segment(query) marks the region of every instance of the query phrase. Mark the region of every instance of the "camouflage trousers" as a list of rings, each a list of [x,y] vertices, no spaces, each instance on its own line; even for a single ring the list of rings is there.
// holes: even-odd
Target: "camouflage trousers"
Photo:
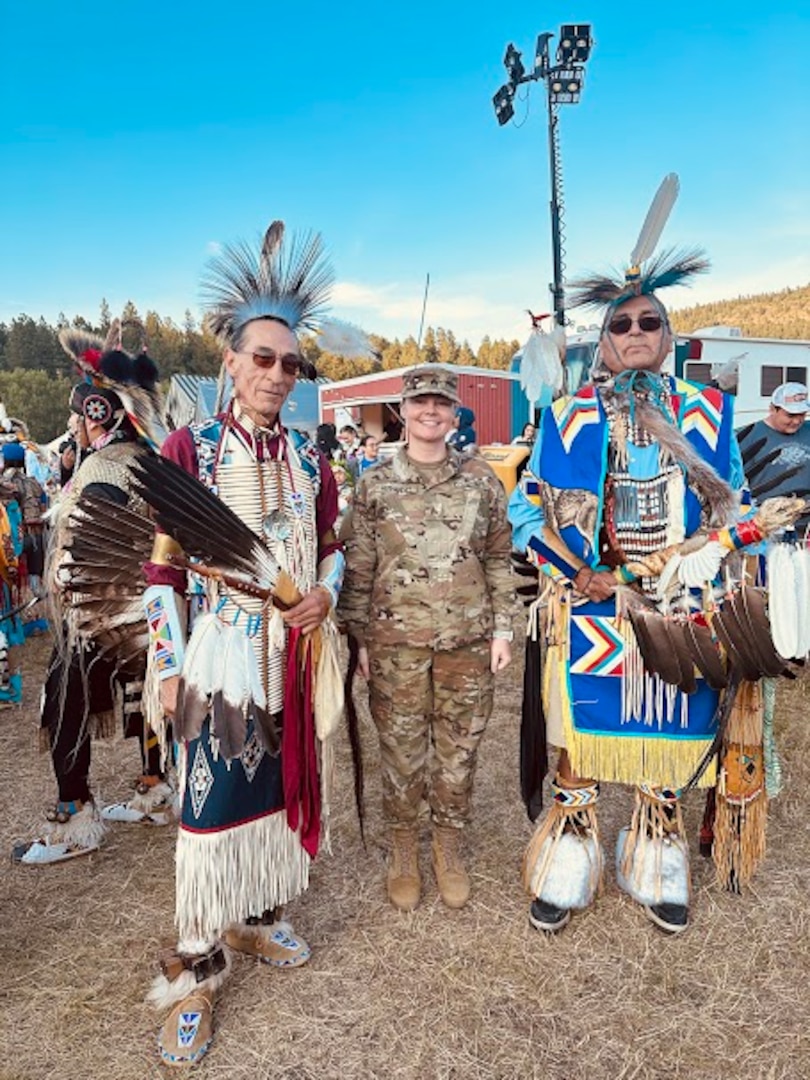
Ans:
[[[439,825],[461,826],[469,820],[478,746],[492,711],[493,693],[489,641],[481,640],[453,650],[435,651],[429,648],[370,647],[370,710],[378,731],[381,751],[384,820],[390,825],[416,823],[425,804],[429,806],[432,820]]]

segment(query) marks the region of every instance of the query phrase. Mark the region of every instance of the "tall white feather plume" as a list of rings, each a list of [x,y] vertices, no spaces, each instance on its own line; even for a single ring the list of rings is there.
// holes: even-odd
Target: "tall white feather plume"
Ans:
[[[671,172],[662,181],[650,206],[641,229],[638,239],[630,257],[631,266],[638,266],[653,254],[679,193],[679,180],[677,174]]]
[[[718,387],[723,391],[729,393],[736,393],[739,382],[740,357],[735,357],[726,362],[714,375],[714,379]]]

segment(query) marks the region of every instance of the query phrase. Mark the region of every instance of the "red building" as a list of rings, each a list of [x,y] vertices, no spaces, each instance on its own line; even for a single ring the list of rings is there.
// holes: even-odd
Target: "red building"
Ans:
[[[478,444],[483,446],[509,442],[529,417],[528,406],[520,388],[518,373],[467,366],[453,367],[458,375],[461,404],[473,410]],[[321,422],[341,424],[344,413],[336,418],[336,410],[343,410],[368,434],[382,437],[389,425],[399,419],[397,407],[401,399],[403,375],[410,368],[398,368],[319,386],[319,407]],[[514,403],[523,399],[522,417],[515,432]]]

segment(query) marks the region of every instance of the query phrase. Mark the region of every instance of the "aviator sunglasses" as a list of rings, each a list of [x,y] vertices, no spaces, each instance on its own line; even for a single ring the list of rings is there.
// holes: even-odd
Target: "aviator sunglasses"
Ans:
[[[643,332],[654,332],[660,330],[662,323],[661,315],[651,314],[641,314],[637,321],[628,314],[622,314],[615,317],[608,323],[608,330],[613,334],[619,336],[627,334],[635,322]]]
[[[271,348],[262,353],[255,352],[251,353],[242,353],[242,355],[251,355],[254,364],[258,367],[264,369],[269,369],[273,367],[277,360],[280,361],[282,369],[285,375],[292,376],[298,374],[301,368],[301,361],[299,357],[291,353],[280,356]]]

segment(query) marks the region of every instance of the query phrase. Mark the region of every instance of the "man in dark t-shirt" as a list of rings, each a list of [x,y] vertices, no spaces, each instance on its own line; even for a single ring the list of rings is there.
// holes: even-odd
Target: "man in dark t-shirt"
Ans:
[[[746,476],[752,491],[759,500],[766,497],[796,494],[803,495],[810,494],[810,424],[805,423],[810,406],[807,387],[799,383],[788,382],[781,385],[773,392],[767,417],[740,433],[740,444]],[[802,532],[810,523],[810,513],[801,518],[797,524],[797,529]],[[772,458],[762,465],[763,459]]]

